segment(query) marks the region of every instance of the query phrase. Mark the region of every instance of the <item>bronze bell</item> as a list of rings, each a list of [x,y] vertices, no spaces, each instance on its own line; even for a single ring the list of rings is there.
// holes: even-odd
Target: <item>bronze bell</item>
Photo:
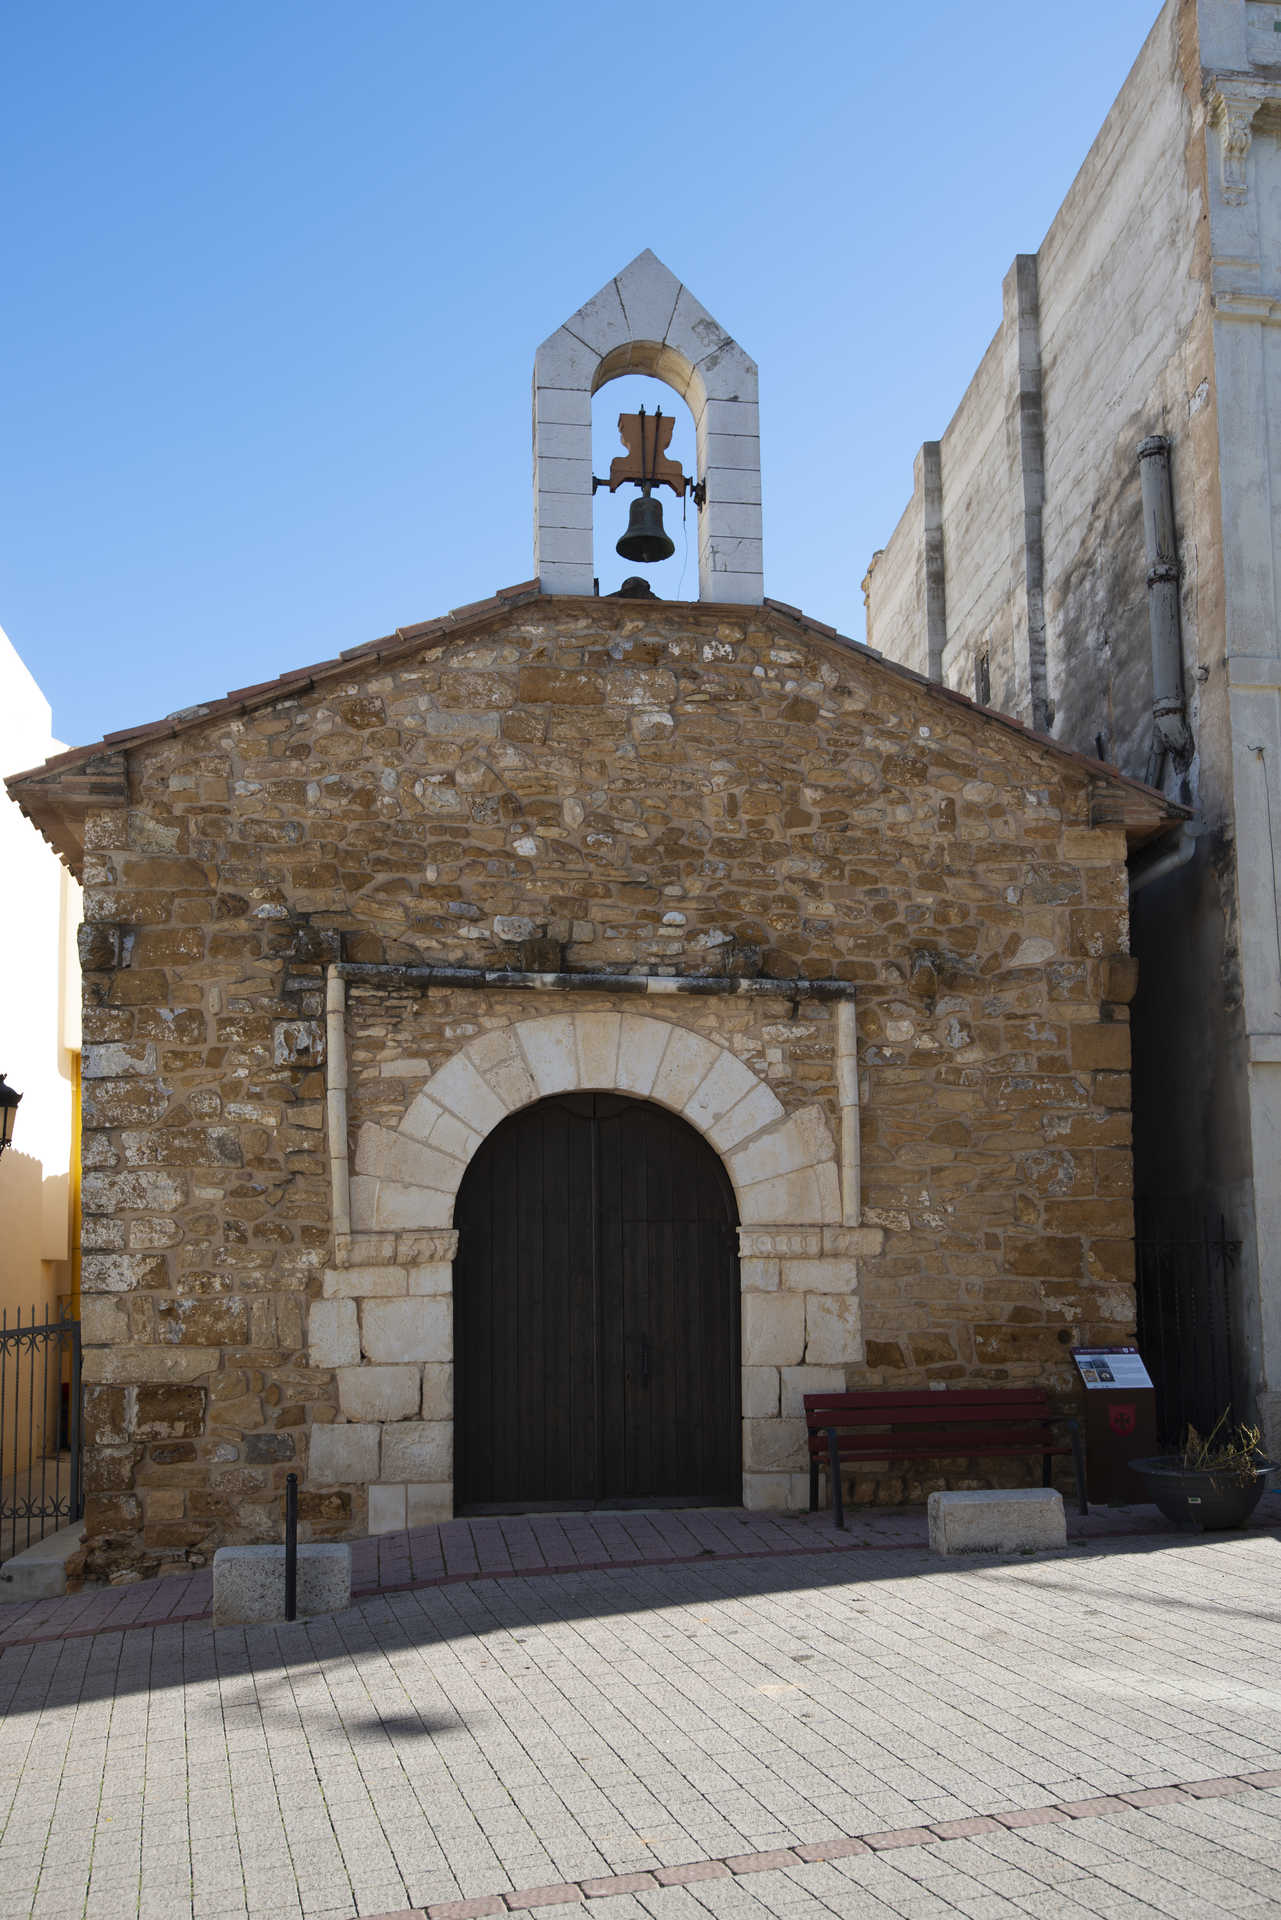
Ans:
[[[616,545],[616,552],[624,558],[644,564],[653,564],[671,557],[675,551],[674,544],[664,530],[660,501],[651,498],[649,485],[643,485],[641,497],[633,500],[630,507],[628,527]]]

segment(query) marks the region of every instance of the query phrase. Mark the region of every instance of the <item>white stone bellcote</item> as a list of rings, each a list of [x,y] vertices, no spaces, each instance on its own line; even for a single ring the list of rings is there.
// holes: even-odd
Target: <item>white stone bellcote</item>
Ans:
[[[652,252],[646,249],[540,346],[535,359],[533,395],[534,477],[534,568],[544,592],[590,596],[594,591],[591,399],[606,382],[628,373],[650,374],[673,388],[689,405],[696,427],[697,479],[706,486],[706,501],[699,513],[699,599],[721,603],[759,605],[763,598],[760,467],[757,366]]]

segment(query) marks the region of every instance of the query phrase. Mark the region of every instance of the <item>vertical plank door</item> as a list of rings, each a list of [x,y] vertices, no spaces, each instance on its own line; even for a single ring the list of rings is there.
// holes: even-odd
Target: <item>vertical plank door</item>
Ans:
[[[654,1105],[609,1094],[570,1094],[545,1100],[502,1123],[479,1150],[460,1191],[456,1216],[460,1237],[455,1273],[457,1486],[459,1507],[572,1506],[674,1499],[737,1503],[741,1493],[738,1270],[733,1192],[717,1156],[688,1124]]]

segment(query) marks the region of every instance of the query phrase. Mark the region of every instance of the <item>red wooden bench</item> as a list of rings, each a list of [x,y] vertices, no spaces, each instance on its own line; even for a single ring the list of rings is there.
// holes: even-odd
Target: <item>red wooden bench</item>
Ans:
[[[1053,1412],[1044,1389],[1013,1387],[976,1389],[877,1389],[804,1395],[810,1466],[810,1512],[817,1511],[820,1467],[827,1466],[835,1526],[845,1527],[840,1470],[842,1463],[952,1457],[981,1458],[1001,1455],[1042,1456],[1042,1485],[1050,1486],[1052,1457],[1072,1453],[1080,1511],[1087,1514],[1084,1453],[1077,1419]],[[1066,1429],[1066,1438],[1059,1438],[1054,1429]]]

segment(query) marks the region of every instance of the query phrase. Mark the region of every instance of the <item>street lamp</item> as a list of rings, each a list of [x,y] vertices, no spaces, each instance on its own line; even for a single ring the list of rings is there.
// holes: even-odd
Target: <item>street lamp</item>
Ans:
[[[7,1085],[5,1075],[0,1072],[0,1156],[11,1141],[16,1110],[23,1096]]]

